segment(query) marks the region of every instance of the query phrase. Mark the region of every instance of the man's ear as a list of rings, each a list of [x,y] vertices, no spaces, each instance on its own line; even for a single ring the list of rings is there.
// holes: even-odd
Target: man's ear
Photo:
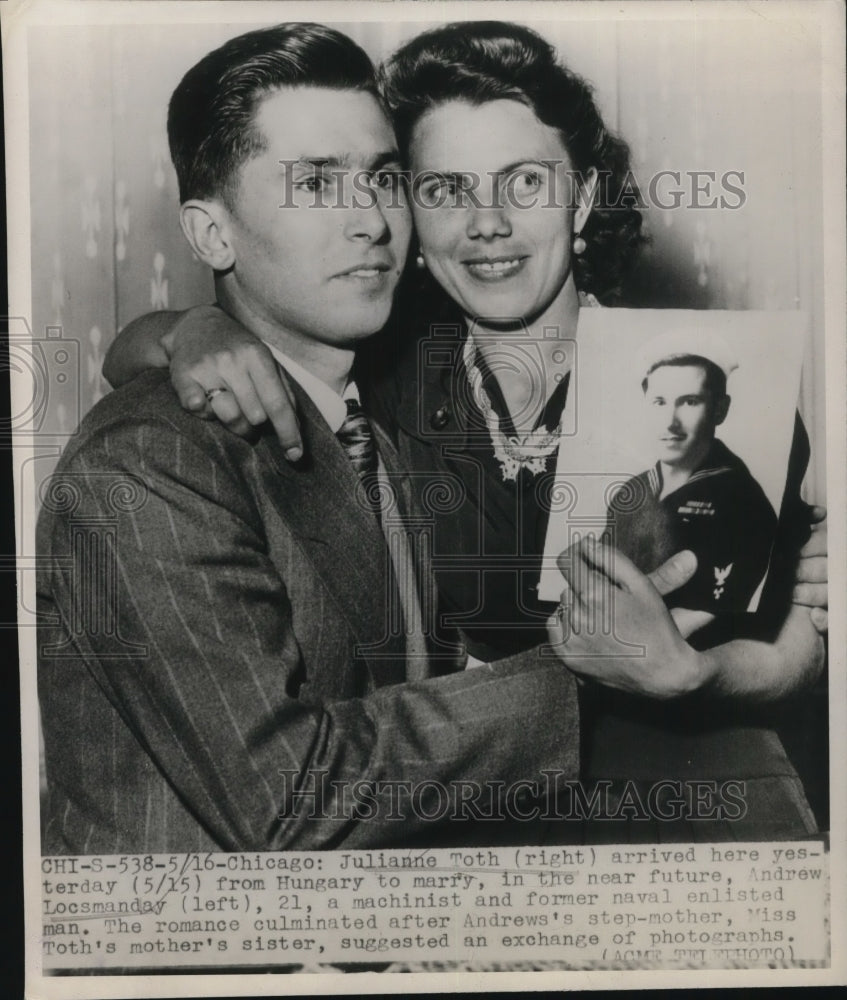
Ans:
[[[715,426],[722,424],[726,418],[731,402],[731,396],[725,395],[717,401],[715,409]]]
[[[593,207],[598,187],[599,177],[596,168],[591,167],[582,182],[577,185],[576,199],[577,203],[573,227],[575,235],[580,233],[585,225]]]
[[[229,230],[227,210],[219,202],[195,199],[184,202],[180,208],[180,220],[183,231],[194,252],[201,261],[215,270],[223,271],[230,269],[235,262],[235,257]]]

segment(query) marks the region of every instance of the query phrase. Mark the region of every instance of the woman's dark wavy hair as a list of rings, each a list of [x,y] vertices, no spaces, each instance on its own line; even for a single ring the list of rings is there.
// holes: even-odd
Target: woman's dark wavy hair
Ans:
[[[630,167],[629,146],[607,129],[596,106],[591,85],[558,62],[555,49],[532,29],[507,22],[482,21],[450,23],[416,36],[387,60],[380,70],[380,87],[392,114],[402,154],[407,155],[415,125],[427,111],[450,100],[464,100],[476,105],[507,98],[527,105],[543,123],[558,130],[576,172],[583,176],[593,166],[600,174],[600,204],[595,205],[581,233],[588,246],[583,254],[574,256],[574,276],[577,289],[602,297],[616,294],[623,275],[641,242],[641,214],[636,207],[640,199]]]

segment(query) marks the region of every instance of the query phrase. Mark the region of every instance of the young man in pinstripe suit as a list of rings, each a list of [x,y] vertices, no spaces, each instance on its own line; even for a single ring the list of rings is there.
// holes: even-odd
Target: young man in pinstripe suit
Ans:
[[[575,779],[578,765],[578,714],[574,680],[558,659],[535,652],[465,671],[461,647],[430,629],[434,595],[420,537],[427,530],[388,438],[362,418],[350,372],[356,344],[385,325],[411,230],[392,131],[377,98],[372,65],[348,38],[320,25],[281,25],[233,40],[198,63],[179,85],[170,104],[169,137],[180,184],[182,226],[195,254],[214,270],[219,305],[265,341],[290,376],[308,456],[292,467],[271,430],[248,442],[184,413],[164,373],[147,373],[105,399],[89,414],[49,485],[39,526],[39,552],[48,555],[38,585],[45,625],[40,636],[39,682],[49,795],[44,822],[44,852],[97,853],[383,846],[533,837],[525,823],[508,823],[527,809],[516,789],[544,780],[545,772]],[[356,421],[352,444],[343,436],[350,416]],[[486,815],[505,822],[473,823]]]

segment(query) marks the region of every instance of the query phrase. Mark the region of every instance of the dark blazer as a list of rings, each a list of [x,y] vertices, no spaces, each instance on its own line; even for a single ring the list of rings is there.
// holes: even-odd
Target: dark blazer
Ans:
[[[713,613],[744,612],[765,576],[777,530],[777,516],[764,492],[743,461],[719,439],[714,440],[705,459],[687,481],[659,500],[663,484],[660,463],[626,482],[612,499],[607,512],[607,525],[616,545],[643,572],[650,573],[672,555],[684,549],[692,550],[699,560],[695,576],[666,599],[667,606],[703,610]]]
[[[455,822],[476,783],[540,780],[544,768],[577,777],[578,721],[574,681],[558,660],[535,651],[468,671],[457,670],[443,644],[436,675],[409,682],[403,637],[392,635],[385,616],[389,589],[384,535],[374,516],[354,501],[358,480],[343,449],[304,393],[296,390],[307,457],[296,469],[287,463],[272,433],[252,444],[182,412],[164,373],[150,372],[105,398],[89,413],[46,486],[38,528],[40,627],[39,686],[49,794],[43,825],[44,852],[105,853],[389,846],[467,838],[468,823]],[[412,508],[409,488],[388,438],[379,433],[380,451],[405,513],[420,531],[427,526]],[[434,607],[425,559],[418,562],[423,606]],[[480,840],[498,840],[488,822]],[[448,808],[439,808],[438,782]]]

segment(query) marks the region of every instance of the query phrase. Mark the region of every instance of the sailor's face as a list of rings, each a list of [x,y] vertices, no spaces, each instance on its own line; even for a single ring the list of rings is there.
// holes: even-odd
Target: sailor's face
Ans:
[[[650,423],[651,435],[657,446],[657,458],[664,464],[693,470],[705,457],[714,438],[717,423],[716,402],[706,384],[706,372],[702,367],[665,365],[650,373],[645,394]]]

